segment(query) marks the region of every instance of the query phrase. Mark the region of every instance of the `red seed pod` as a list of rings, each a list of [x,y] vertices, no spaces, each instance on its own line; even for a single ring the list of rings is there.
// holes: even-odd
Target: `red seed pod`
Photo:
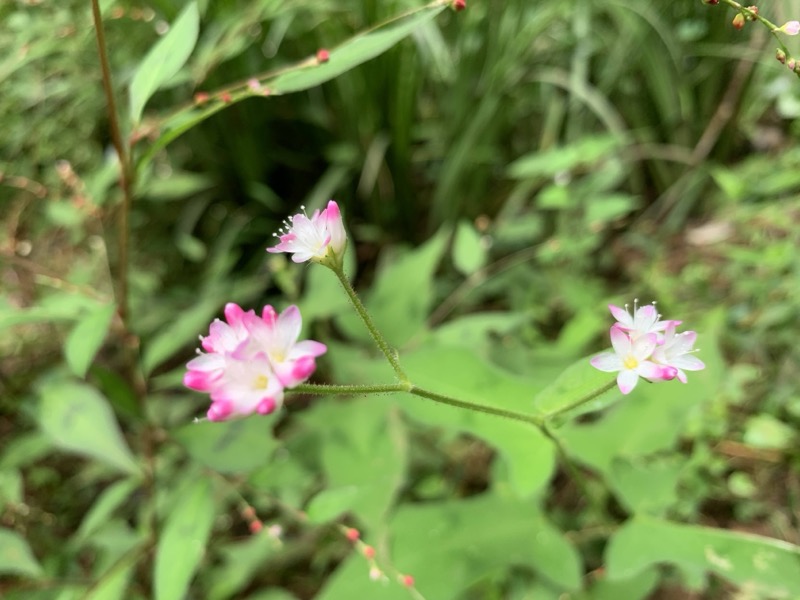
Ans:
[[[320,63],[327,63],[330,59],[330,52],[326,49],[319,49],[316,54],[317,61]]]

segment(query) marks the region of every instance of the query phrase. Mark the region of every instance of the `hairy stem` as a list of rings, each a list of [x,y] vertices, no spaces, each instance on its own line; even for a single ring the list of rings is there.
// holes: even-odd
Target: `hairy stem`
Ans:
[[[332,268],[331,270],[335,273],[351,303],[368,330],[373,339],[392,367],[398,378],[403,382],[408,382],[407,376],[400,365],[398,358],[395,352],[389,345],[374,323],[371,317],[364,306],[342,268]]]

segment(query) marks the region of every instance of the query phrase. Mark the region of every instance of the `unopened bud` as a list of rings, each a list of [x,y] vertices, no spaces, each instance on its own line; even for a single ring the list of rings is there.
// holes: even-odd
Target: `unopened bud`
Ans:
[[[737,13],[733,19],[732,24],[735,29],[740,30],[744,27],[746,20],[742,13]]]
[[[226,91],[220,94],[220,98],[225,104],[232,102],[232,97],[230,93]]]
[[[373,581],[377,581],[381,579],[383,575],[382,571],[376,566],[374,566],[370,568],[369,574],[369,578]]]
[[[366,558],[370,560],[374,558],[375,554],[375,550],[372,546],[366,545],[363,549],[363,553]]]
[[[260,532],[263,528],[263,523],[259,520],[254,520],[249,524],[249,528],[251,532],[251,533],[256,534]]]
[[[330,59],[330,52],[325,49],[319,49],[316,54],[316,58],[319,63],[327,63]]]
[[[776,50],[776,58],[780,63],[785,64],[786,64],[787,56],[785,52],[781,49]]]
[[[415,582],[414,577],[410,575],[404,575],[401,579],[402,584],[406,587],[410,588],[414,586]]]
[[[465,9],[466,7],[466,0],[453,0],[453,4],[452,5],[455,11],[461,11]]]
[[[787,68],[788,68],[793,71],[795,70],[797,63],[795,59],[789,59],[786,64]]]
[[[786,23],[781,27],[777,30],[791,36],[797,35],[800,31],[800,21],[794,20]]]
[[[194,99],[195,103],[200,104],[202,104],[209,100],[209,94],[205,92],[199,92],[195,94]]]
[[[703,0],[703,3],[709,5],[717,5],[719,2],[719,0]]]
[[[349,541],[354,542],[358,540],[360,536],[360,534],[358,530],[354,528],[349,528],[346,532],[346,536]]]
[[[754,5],[746,8],[751,12],[747,16],[747,20],[753,21],[757,20],[758,11],[758,7]]]

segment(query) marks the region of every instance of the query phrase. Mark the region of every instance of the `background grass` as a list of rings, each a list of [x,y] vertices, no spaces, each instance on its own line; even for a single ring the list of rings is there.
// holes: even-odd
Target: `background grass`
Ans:
[[[149,519],[169,523],[168,507],[188,494],[179,475],[214,480],[216,518],[196,597],[360,597],[366,566],[325,522],[334,517],[364,529],[371,545],[393,549],[391,564],[410,565],[428,598],[643,597],[674,592],[718,599],[748,588],[746,579],[674,563],[605,582],[610,537],[632,514],[752,533],[798,544],[800,484],[796,429],[800,421],[798,328],[800,207],[797,147],[800,81],[774,60],[771,36],[752,23],[739,33],[730,26],[733,11],[696,2],[646,3],[618,0],[472,2],[462,14],[447,10],[379,57],[307,92],[235,103],[178,139],[143,172],[131,215],[131,319],[147,371],[148,404],[141,408],[117,324],[88,374],[89,383],[105,395],[136,455],[159,464],[155,490],[133,486],[91,535],[75,537],[90,508],[119,481],[97,462],[58,452],[42,432],[41,403],[50,382],[64,375],[63,349],[73,328],[114,288],[120,196],[89,11],[77,0],[58,3],[11,2],[0,5],[1,251],[0,488],[3,527],[25,537],[47,576],[9,574],[0,587],[10,597],[86,597],[90,581],[108,582],[125,573],[119,598],[150,596],[153,554],[124,563]],[[569,363],[605,346],[606,303],[657,299],[661,310],[701,331],[701,356],[717,369],[686,395],[651,390],[595,423],[568,424],[563,432],[584,487],[541,446],[541,461],[511,447],[514,433],[390,399],[378,409],[362,400],[298,400],[269,436],[257,425],[236,434],[258,447],[265,461],[210,475],[205,437],[181,429],[204,403],[178,385],[195,338],[227,300],[247,305],[300,303],[313,334],[332,348],[317,375],[321,380],[356,381],[383,373],[364,351],[364,338],[325,273],[296,267],[263,251],[283,218],[302,204],[311,211],[332,196],[343,206],[351,236],[350,270],[376,316],[391,327],[417,376],[455,386],[475,357],[476,386],[499,374],[491,394],[530,403],[507,377],[522,379],[531,397]],[[201,2],[202,32],[188,65],[150,102],[140,131],[146,141],[157,116],[203,92],[293,63],[418,4],[410,1]],[[104,14],[117,97],[123,98],[136,66],[183,4],[164,0],[146,4],[106,3]],[[287,533],[283,546],[250,537],[235,509],[245,500]],[[540,533],[558,560],[510,552],[507,562],[488,560]],[[800,1],[763,8],[777,24],[800,15]],[[667,490],[648,505],[640,492],[666,480]],[[421,313],[397,319],[417,295],[426,298]],[[386,421],[403,443],[379,445]],[[447,518],[450,525],[430,539],[418,536]],[[347,486],[365,490],[356,500],[336,497]],[[379,593],[407,597],[401,586],[391,584]],[[490,527],[500,505],[509,513]],[[567,569],[575,554],[580,573]],[[312,525],[294,511],[310,511]]]

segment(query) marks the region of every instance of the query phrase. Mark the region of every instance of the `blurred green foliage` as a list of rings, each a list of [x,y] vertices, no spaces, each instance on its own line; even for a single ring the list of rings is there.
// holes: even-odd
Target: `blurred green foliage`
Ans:
[[[706,597],[796,598],[800,596],[800,399],[799,395],[800,183],[797,148],[800,82],[776,62],[761,28],[731,29],[732,12],[695,2],[645,3],[628,0],[474,2],[463,13],[414,1],[236,0],[198,2],[199,28],[192,27],[193,4],[171,0],[101,2],[122,133],[139,165],[130,215],[129,324],[119,318],[121,190],[88,3],[15,0],[0,4],[0,215],[0,500],[0,594],[9,598],[257,598],[526,598],[635,599],[669,591]],[[517,423],[449,409],[403,394],[362,398],[292,398],[282,415],[225,423],[192,423],[205,401],[179,384],[196,338],[229,300],[248,306],[299,304],[310,334],[330,346],[316,378],[341,383],[393,381],[330,273],[263,252],[282,219],[303,203],[312,210],[331,196],[342,203],[351,237],[347,268],[414,381],[438,391],[516,410],[543,411],[599,377],[584,358],[607,343],[607,302],[658,299],[663,312],[697,328],[706,371],[691,374],[689,385],[642,386],[623,402],[613,393],[546,435]],[[769,8],[776,23],[800,16],[800,1]],[[246,82],[255,76],[276,94],[253,93]],[[358,527],[362,541],[348,542],[340,526]],[[321,66],[313,56],[319,48],[331,49],[331,61]],[[380,567],[384,583],[370,579],[370,566]],[[408,10],[415,13],[358,36]],[[410,572],[414,591],[397,581]],[[254,517],[265,527],[251,534]]]

